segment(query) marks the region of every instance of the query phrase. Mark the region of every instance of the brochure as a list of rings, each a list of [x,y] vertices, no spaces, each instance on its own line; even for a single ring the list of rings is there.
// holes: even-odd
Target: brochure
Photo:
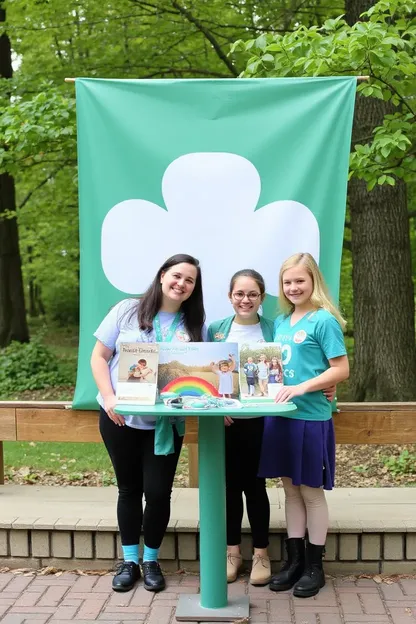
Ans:
[[[123,404],[148,405],[154,405],[156,400],[159,353],[159,345],[154,343],[120,343],[120,351],[118,375],[118,379],[116,393],[118,403]]]

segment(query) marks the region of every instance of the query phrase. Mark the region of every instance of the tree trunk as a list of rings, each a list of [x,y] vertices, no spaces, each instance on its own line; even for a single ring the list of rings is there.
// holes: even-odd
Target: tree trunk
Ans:
[[[351,246],[353,263],[354,363],[351,387],[354,401],[407,401],[416,399],[416,357],[414,296],[412,278],[410,238],[406,186],[398,179],[394,188],[387,185],[376,186],[371,192],[367,191],[365,182],[357,179],[351,179],[348,192],[351,223]],[[378,99],[357,96],[353,132],[353,144],[360,142],[360,137],[369,137],[376,126],[381,125],[384,115],[392,111],[392,106]],[[370,0],[346,0],[346,19],[351,25],[359,19],[359,14],[375,3]]]
[[[5,347],[13,340],[26,343],[29,339],[29,335],[26,317],[23,285],[17,223],[16,217],[10,218],[5,213],[16,210],[14,179],[8,173],[1,173],[0,178],[0,347]],[[11,48],[8,36],[4,32],[0,37],[0,77],[7,78],[12,78]],[[0,1],[0,23],[5,21],[5,11]]]
[[[41,291],[34,277],[32,265],[33,265],[33,258],[32,254],[33,250],[32,246],[28,246],[27,251],[27,261],[29,272],[28,282],[29,302],[29,307],[28,311],[31,318],[39,317],[39,315],[43,316],[45,313],[44,306],[41,297]]]
[[[35,295],[37,303],[39,314],[44,317],[46,313],[42,298],[41,288],[36,283],[35,290]]]
[[[28,281],[29,291],[29,308],[28,313],[31,318],[35,318],[39,316],[39,315],[36,298],[36,288],[35,283],[32,277],[30,277]]]

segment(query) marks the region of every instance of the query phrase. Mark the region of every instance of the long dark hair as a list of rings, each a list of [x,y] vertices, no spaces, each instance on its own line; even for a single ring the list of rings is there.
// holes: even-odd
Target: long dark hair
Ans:
[[[262,297],[264,297],[266,289],[264,279],[261,274],[253,269],[244,269],[236,272],[232,277],[230,281],[229,293],[231,294],[234,288],[236,282],[239,277],[246,277],[250,278],[254,280],[258,286]]]
[[[181,263],[186,263],[195,267],[197,272],[194,289],[189,298],[181,304],[181,311],[183,314],[184,325],[191,341],[195,342],[199,342],[203,340],[202,331],[205,319],[205,312],[203,303],[202,280],[200,265],[198,260],[192,256],[185,254],[176,254],[166,260],[157,272],[155,277],[148,289],[140,299],[136,307],[133,311],[133,316],[136,312],[138,316],[138,322],[140,329],[150,332],[153,328],[153,319],[160,310],[162,303],[162,287],[160,281],[162,273],[164,273],[172,267]]]

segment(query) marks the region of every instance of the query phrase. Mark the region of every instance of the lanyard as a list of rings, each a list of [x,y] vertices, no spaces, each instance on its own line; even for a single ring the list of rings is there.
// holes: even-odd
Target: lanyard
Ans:
[[[164,339],[163,337],[158,313],[155,317],[153,321],[153,326],[155,334],[156,340],[158,342],[171,342],[180,321],[181,317],[181,313],[182,312],[178,311],[171,324]]]

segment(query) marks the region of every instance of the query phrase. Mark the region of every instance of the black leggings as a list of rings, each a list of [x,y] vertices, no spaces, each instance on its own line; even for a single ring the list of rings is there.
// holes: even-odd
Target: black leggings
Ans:
[[[227,523],[227,545],[239,545],[241,541],[241,527],[244,507],[242,493],[244,492],[246,499],[247,513],[251,528],[254,548],[266,548],[269,542],[268,538],[270,515],[270,508],[265,479],[257,477],[258,473],[264,426],[264,417],[248,419],[235,419],[233,424],[225,428],[226,450],[226,501]]]
[[[158,456],[154,454],[154,430],[141,430],[126,426],[117,426],[101,407],[99,429],[113,465],[117,481],[118,489],[117,515],[122,545],[139,544],[142,524],[145,545],[156,549],[160,547],[170,518],[170,501],[173,482],[183,440],[173,426],[175,453]],[[147,502],[143,514],[143,493]]]

